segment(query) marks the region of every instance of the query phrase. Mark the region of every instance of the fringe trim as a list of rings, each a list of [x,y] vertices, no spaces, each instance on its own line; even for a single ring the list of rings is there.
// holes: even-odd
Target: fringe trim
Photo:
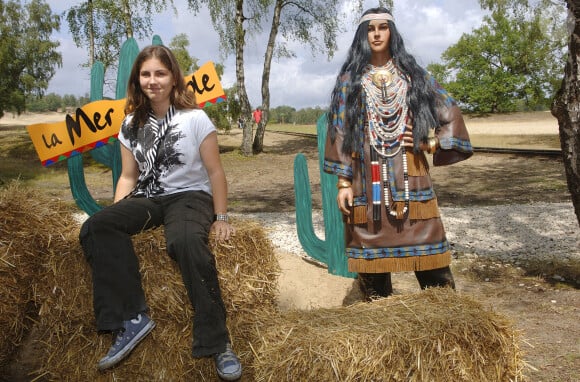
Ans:
[[[358,273],[376,273],[395,272],[422,271],[440,268],[450,265],[451,261],[451,252],[447,251],[443,253],[434,255],[415,256],[391,258],[382,258],[369,260],[365,259],[358,259],[348,258],[348,271]]]
[[[440,217],[440,212],[438,206],[437,200],[438,199],[434,198],[426,201],[411,201],[409,204],[409,209],[408,218],[412,220],[424,220],[433,218]],[[401,215],[406,202],[396,202],[390,207],[397,212],[397,216]],[[401,220],[405,218],[404,215]]]
[[[410,150],[406,151],[408,166],[408,176],[424,176],[428,175],[429,166],[426,159],[425,155],[421,153],[416,154]]]
[[[407,217],[412,220],[425,220],[433,218],[440,218],[440,212],[436,198],[425,201],[411,201],[409,204],[409,214],[403,216],[398,220],[405,220]],[[346,219],[347,224],[368,224],[367,213],[367,205],[354,206],[351,213]],[[391,207],[397,212],[397,216],[401,216],[406,202],[395,202]]]
[[[352,209],[351,213],[352,214],[348,216],[347,221],[350,224],[366,224],[367,222],[367,205],[359,205],[361,206],[356,206]]]

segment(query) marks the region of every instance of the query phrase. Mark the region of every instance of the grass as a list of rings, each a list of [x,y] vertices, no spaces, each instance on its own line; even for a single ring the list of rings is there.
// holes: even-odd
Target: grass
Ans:
[[[316,125],[305,125],[283,124],[271,124],[267,126],[267,131],[276,131],[291,132],[303,134],[317,134]]]
[[[75,205],[70,189],[70,183],[68,175],[68,169],[66,161],[59,162],[47,167],[43,167],[25,128],[20,125],[5,125],[0,127],[0,185],[4,185],[13,180],[18,180],[24,186],[39,189],[50,196]],[[107,187],[112,201],[112,182],[109,169],[93,160],[89,153],[84,153],[83,158],[86,184],[92,190],[93,185],[101,190]],[[95,200],[104,199],[99,195],[104,193],[100,190]]]

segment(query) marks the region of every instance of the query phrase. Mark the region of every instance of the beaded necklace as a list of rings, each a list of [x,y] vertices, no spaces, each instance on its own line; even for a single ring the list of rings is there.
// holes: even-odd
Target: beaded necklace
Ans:
[[[406,101],[408,83],[396,68],[390,59],[386,65],[378,67],[368,65],[363,74],[361,82],[366,96],[366,107],[368,126],[367,131],[371,148],[371,170],[373,193],[373,220],[380,220],[381,199],[381,176],[385,207],[389,215],[400,219],[408,212],[410,196],[409,189],[408,168],[405,147],[401,144],[406,127],[408,108]],[[388,160],[400,152],[402,154],[404,182],[404,198],[405,204],[403,210],[399,213],[391,209],[390,205]]]

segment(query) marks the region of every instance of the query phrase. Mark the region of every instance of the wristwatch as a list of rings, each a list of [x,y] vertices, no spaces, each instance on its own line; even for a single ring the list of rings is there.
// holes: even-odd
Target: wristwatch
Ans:
[[[228,222],[229,220],[228,215],[224,213],[225,214],[215,214],[214,217],[214,221],[221,221]]]

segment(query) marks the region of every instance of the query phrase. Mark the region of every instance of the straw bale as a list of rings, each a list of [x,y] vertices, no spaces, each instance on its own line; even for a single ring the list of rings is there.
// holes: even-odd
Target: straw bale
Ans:
[[[343,308],[282,312],[277,309],[277,276],[280,270],[271,244],[261,226],[254,222],[233,221],[239,232],[228,244],[219,244],[210,237],[210,246],[215,255],[233,344],[244,364],[244,381],[307,381],[311,380],[370,381],[515,381],[521,378],[521,361],[515,333],[510,322],[459,293],[435,289],[415,294],[390,298]],[[144,287],[152,317],[157,323],[155,330],[120,366],[100,374],[96,369],[97,360],[105,354],[111,343],[111,336],[96,334],[92,307],[91,274],[78,242],[78,226],[67,210],[54,201],[33,191],[13,186],[0,193],[1,222],[0,227],[0,282],[4,289],[0,304],[2,339],[0,357],[10,357],[6,349],[18,346],[34,320],[33,342],[39,353],[37,370],[31,378],[38,380],[149,381],[216,380],[213,362],[209,359],[196,360],[191,357],[192,323],[193,312],[176,265],[166,254],[162,228],[135,235],[134,242],[140,261]]]
[[[155,330],[119,367],[100,373],[96,369],[97,360],[106,353],[111,343],[111,335],[96,335],[92,305],[90,268],[84,258],[78,240],[69,242],[70,253],[65,256],[52,256],[46,259],[48,266],[39,287],[42,291],[39,325],[41,334],[37,340],[43,344],[42,365],[36,374],[51,380],[92,380],[97,381],[126,380],[130,381],[139,380],[177,381],[184,380],[215,380],[217,376],[211,359],[194,360],[191,355],[193,312],[176,264],[166,253],[162,228],[135,235],[134,242],[140,261],[143,284],[152,317],[157,323]],[[250,364],[252,355],[249,344],[253,341],[252,318],[255,314],[270,315],[276,306],[278,265],[272,246],[262,228],[254,222],[234,222],[238,230],[237,235],[227,244],[216,243],[210,235],[210,246],[216,257],[222,292],[228,313],[228,324],[234,346],[245,365]],[[244,379],[251,380],[251,370],[246,370]]]
[[[4,367],[16,352],[32,325],[32,320],[36,315],[34,300],[35,289],[31,287],[32,281],[37,275],[41,266],[39,259],[57,250],[67,239],[60,233],[68,231],[68,223],[61,218],[69,209],[62,204],[23,186],[17,181],[12,181],[7,186],[0,189],[0,282],[2,292],[0,300],[0,367]]]
[[[521,380],[521,356],[517,343],[518,333],[513,330],[510,322],[471,299],[448,289],[434,288],[420,293],[377,300],[371,303],[361,303],[342,308],[301,311],[289,311],[267,319],[258,327],[261,344],[255,347],[254,374],[256,381],[508,381]]]

